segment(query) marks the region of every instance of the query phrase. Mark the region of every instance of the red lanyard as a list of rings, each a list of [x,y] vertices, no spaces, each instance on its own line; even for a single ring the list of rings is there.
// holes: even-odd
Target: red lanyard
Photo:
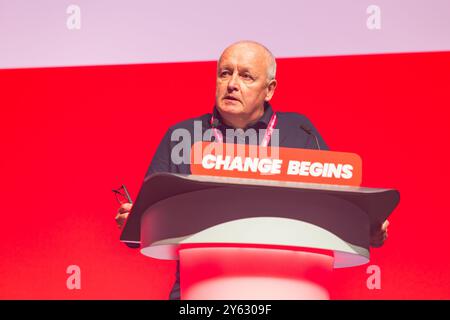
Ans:
[[[261,146],[266,147],[267,147],[269,143],[274,129],[276,125],[277,119],[276,113],[274,112],[270,120],[266,130],[265,135],[261,143]],[[215,127],[213,125],[215,119],[212,115],[210,122],[216,141],[216,142],[221,143],[223,142],[223,136],[221,132]]]

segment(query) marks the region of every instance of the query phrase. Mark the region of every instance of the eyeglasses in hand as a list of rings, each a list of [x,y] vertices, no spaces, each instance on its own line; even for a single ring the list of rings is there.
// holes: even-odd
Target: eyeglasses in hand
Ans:
[[[133,203],[126,187],[122,183],[122,185],[120,188],[112,190],[115,195],[116,199],[117,200],[119,204],[128,203]]]

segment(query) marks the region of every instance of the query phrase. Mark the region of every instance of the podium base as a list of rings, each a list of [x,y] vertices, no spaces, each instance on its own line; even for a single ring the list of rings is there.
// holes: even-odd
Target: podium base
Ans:
[[[303,251],[268,248],[238,247],[195,247],[181,246],[179,251],[181,296],[181,300],[325,300],[329,299],[329,289],[328,285],[333,267],[333,255],[329,252],[311,252],[307,250]]]

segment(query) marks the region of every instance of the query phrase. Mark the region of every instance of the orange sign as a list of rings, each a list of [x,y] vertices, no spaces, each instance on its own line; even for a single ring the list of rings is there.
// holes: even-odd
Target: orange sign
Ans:
[[[360,186],[362,179],[362,160],[357,154],[351,153],[279,147],[263,147],[255,145],[231,144],[208,142],[197,142],[191,148],[191,173],[197,175],[217,176],[242,178],[287,181],[354,186]]]

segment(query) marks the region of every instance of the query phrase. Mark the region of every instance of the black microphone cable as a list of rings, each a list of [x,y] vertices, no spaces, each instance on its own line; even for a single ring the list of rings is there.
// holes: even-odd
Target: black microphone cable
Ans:
[[[300,128],[303,130],[309,135],[313,137],[314,137],[317,147],[318,150],[321,150],[319,142],[317,136],[311,131],[313,130],[304,125],[300,125]]]

